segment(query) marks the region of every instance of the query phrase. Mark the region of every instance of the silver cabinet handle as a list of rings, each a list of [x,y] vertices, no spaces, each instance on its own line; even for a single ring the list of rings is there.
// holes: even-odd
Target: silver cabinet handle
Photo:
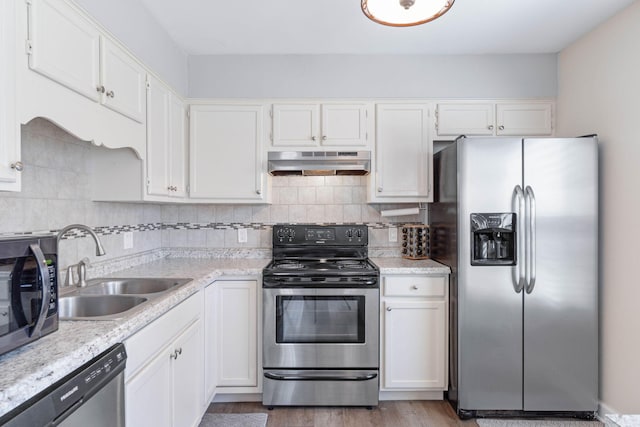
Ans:
[[[325,135],[323,135],[322,138],[322,140],[327,140],[327,136]]]
[[[261,195],[262,193],[263,192],[259,189],[256,189],[256,193],[257,195]]]
[[[177,350],[174,350],[174,352],[170,354],[170,359],[177,359],[178,355],[177,354]]]
[[[414,290],[418,290],[418,286],[416,285],[412,285],[411,289]]]
[[[528,202],[528,240],[528,244],[527,279],[526,293],[529,294],[533,291],[536,280],[536,202],[535,195],[531,187],[527,186],[525,190],[526,198]]]
[[[316,136],[313,136],[311,137],[312,141],[316,141]]]
[[[377,190],[378,192],[382,192],[383,190],[383,188],[382,187],[378,187]]]
[[[109,91],[106,94],[107,97],[114,98],[115,96],[115,94],[113,90]]]
[[[502,125],[500,125],[498,129],[500,130],[504,130],[506,128]]]
[[[489,129],[487,130],[493,130],[494,128],[494,126],[493,125],[489,125],[487,128]]]
[[[101,85],[96,87],[97,92],[101,93],[105,93],[105,87]]]
[[[517,185],[514,189],[514,197],[516,214],[517,230],[517,247],[516,262],[517,268],[512,270],[518,274],[514,274],[514,287],[516,292],[520,293],[523,289],[525,285],[525,267],[526,263],[525,254],[525,211],[525,199],[524,194],[520,185]]]
[[[387,307],[386,310],[386,311],[391,312],[392,310],[392,308],[391,307]]]
[[[24,167],[24,165],[21,161],[17,161],[17,162],[11,164],[11,168],[19,172],[23,171]]]

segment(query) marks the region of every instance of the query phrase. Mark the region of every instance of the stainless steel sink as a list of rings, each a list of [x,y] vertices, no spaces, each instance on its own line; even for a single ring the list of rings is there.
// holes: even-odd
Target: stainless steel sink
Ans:
[[[79,290],[80,294],[89,295],[87,294],[114,295],[143,295],[164,292],[185,284],[193,279],[146,278],[125,278],[123,279],[96,279],[88,281],[88,286]]]
[[[84,320],[112,320],[120,318],[128,311],[146,302],[147,298],[129,295],[73,295],[59,298],[59,314],[61,319]]]

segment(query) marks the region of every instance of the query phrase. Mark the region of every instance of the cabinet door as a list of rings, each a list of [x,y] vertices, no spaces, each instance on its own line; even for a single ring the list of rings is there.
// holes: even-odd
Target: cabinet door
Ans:
[[[205,289],[204,329],[204,362],[205,402],[211,402],[214,396],[217,383],[217,334],[216,291],[216,286],[212,284]]]
[[[170,93],[168,89],[156,79],[150,76],[147,91],[147,165],[147,193],[153,195],[158,195],[165,196],[170,192],[169,169],[169,145],[171,142],[169,136],[169,123]]]
[[[127,426],[139,426],[172,427],[172,412],[171,371],[171,360],[168,350],[163,350],[137,374],[125,384],[125,417]]]
[[[451,104],[438,104],[437,109],[437,120],[436,125],[438,136],[481,135],[494,135],[494,104],[475,104],[453,103]]]
[[[414,390],[430,388],[443,389],[446,385],[446,306],[444,301],[413,301],[401,300],[396,302],[389,299],[383,303],[383,343],[383,387],[393,389],[410,389]]]
[[[497,135],[525,135],[529,136],[548,135],[552,134],[552,103],[531,103],[529,104],[499,104],[496,106],[497,118]]]
[[[171,389],[173,394],[173,427],[196,427],[200,419],[203,404],[204,391],[202,379],[203,375],[203,365],[202,330],[201,321],[197,320],[175,342],[174,346],[169,348],[174,351],[172,361],[172,385]]]
[[[263,200],[262,169],[263,107],[259,105],[198,105],[191,107],[190,120],[190,197],[195,198],[207,198],[228,201],[258,201]]]
[[[19,123],[16,117],[16,92],[15,55],[15,45],[16,41],[15,34],[15,1],[0,1],[0,65],[0,114],[0,190],[20,191],[20,176],[15,164],[20,161],[20,134]]]
[[[186,132],[186,111],[183,101],[174,94],[171,94],[169,104],[169,155],[170,185],[173,189],[168,194],[173,197],[186,197],[187,193],[187,175],[186,171],[187,159]]]
[[[272,132],[273,146],[277,147],[298,146],[309,146],[311,147],[319,145],[319,127],[320,109],[318,104],[274,104],[272,112],[273,120],[273,128]]]
[[[106,89],[102,99],[105,106],[126,116],[138,122],[143,123],[145,114],[145,92],[146,72],[130,55],[105,37],[101,37],[101,84]]]
[[[378,104],[376,108],[376,163],[375,192],[377,197],[392,200],[397,197],[410,197],[418,199],[429,195],[429,174],[430,154],[428,132],[428,106],[420,104]]]
[[[218,386],[257,386],[257,281],[217,281],[212,285],[216,287],[217,295],[216,313],[218,313],[217,326]]]
[[[76,10],[65,2],[54,0],[33,0],[29,2],[29,34],[31,50],[29,57],[29,68],[97,102],[101,94],[99,89],[100,83],[99,69],[100,59],[100,37],[98,29],[89,22]]]
[[[367,128],[366,124],[367,118],[367,109],[365,105],[357,104],[322,104],[322,123],[321,144],[327,146],[367,146]]]

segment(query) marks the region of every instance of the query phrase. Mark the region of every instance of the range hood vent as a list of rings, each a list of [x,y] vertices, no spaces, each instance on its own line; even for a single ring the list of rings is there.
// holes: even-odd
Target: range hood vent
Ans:
[[[293,175],[316,176],[339,175],[368,175],[370,172],[370,152],[366,151],[345,151],[329,152],[306,151],[302,152],[268,152],[268,173],[274,176]]]

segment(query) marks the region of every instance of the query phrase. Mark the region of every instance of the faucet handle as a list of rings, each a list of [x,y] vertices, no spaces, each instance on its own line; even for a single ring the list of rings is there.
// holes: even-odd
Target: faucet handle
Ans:
[[[74,277],[74,267],[78,267],[78,264],[72,264],[74,265],[69,265],[66,270],[66,276],[64,286],[75,286],[76,284]]]

